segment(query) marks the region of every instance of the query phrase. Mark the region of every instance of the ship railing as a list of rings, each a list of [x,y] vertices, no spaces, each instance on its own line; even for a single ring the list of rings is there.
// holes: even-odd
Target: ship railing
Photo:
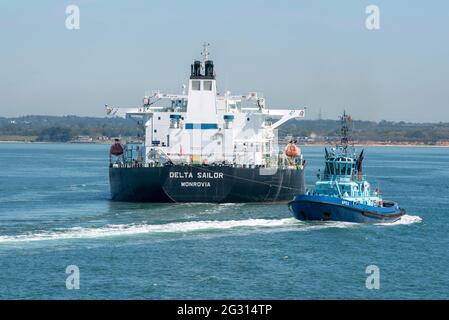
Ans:
[[[147,163],[134,161],[132,162],[122,162],[118,161],[116,162],[112,162],[110,165],[111,168],[143,168],[164,167],[176,165],[193,166],[216,167],[222,167],[245,168],[251,168],[256,169],[261,168],[265,169],[276,168],[278,167],[273,167],[265,165],[261,165],[247,164],[249,165],[241,164],[236,164],[223,162],[223,163],[219,162],[215,162],[208,164],[194,164],[186,162],[182,163],[167,163],[151,162]]]
[[[224,161],[220,162],[214,162],[205,164],[200,163],[178,162],[180,163],[151,161],[146,163],[142,161],[133,160],[131,161],[113,161],[109,164],[111,168],[143,168],[164,167],[176,165],[193,166],[218,167],[246,168],[255,169],[281,169],[292,168],[288,166],[278,166],[266,164],[245,164],[233,163]]]
[[[124,146],[123,154],[118,156],[110,155],[110,167],[135,167],[144,165],[145,153],[145,149],[143,144],[137,143],[131,143]]]
[[[328,174],[318,173],[317,176],[318,180],[323,181],[335,181],[333,180],[348,181],[361,182],[366,180],[366,175],[359,175],[355,174],[351,175],[344,175]]]
[[[161,167],[173,165],[218,166],[227,166],[239,168],[250,168],[291,169],[293,166],[299,169],[303,167],[304,163],[302,157],[298,157],[296,162],[292,164],[287,157],[282,154],[276,155],[266,155],[262,164],[256,164],[249,158],[237,157],[235,153],[229,155],[223,158],[223,154],[204,154],[201,156],[189,154],[168,154],[159,148],[151,148],[147,154],[143,144],[134,143],[136,144],[128,144],[124,146],[124,153],[118,157],[110,155],[110,168],[129,168],[152,167]],[[214,159],[210,161],[201,161],[201,158]],[[197,162],[194,161],[195,157],[198,158]]]

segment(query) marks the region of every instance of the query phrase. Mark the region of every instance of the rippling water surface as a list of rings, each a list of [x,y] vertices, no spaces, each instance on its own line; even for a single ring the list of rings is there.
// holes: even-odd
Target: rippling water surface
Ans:
[[[342,222],[304,223],[292,218],[285,204],[155,204],[109,202],[108,167],[108,146],[65,144],[16,144],[2,143],[0,149],[0,299],[102,299],[106,298],[127,299],[300,299],[449,298],[449,235],[449,148],[365,148],[366,173],[373,185],[379,186],[386,198],[397,200],[409,213],[395,224],[362,225]],[[307,160],[307,182],[312,186],[317,169],[322,166],[323,147],[304,147],[303,151]],[[368,290],[365,285],[366,269],[371,264],[380,268],[380,290]],[[80,290],[66,290],[67,265],[77,265],[80,271]]]

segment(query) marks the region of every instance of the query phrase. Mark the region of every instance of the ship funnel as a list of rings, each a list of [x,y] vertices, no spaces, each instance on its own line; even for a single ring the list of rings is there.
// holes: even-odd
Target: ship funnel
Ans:
[[[209,60],[205,61],[205,76],[208,77],[214,77],[214,66],[213,61]]]
[[[201,76],[201,62],[196,60],[193,65],[192,72],[192,76]]]

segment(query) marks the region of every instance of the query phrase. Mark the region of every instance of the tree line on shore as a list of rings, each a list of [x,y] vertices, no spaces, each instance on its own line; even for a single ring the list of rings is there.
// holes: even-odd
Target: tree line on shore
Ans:
[[[15,118],[0,118],[0,136],[24,136],[35,137],[35,140],[40,141],[69,142],[79,136],[88,136],[94,139],[101,137],[111,138],[120,136],[133,137],[143,137],[143,130],[137,126],[136,122],[130,119],[69,116],[24,116]],[[352,137],[359,141],[379,141],[437,143],[439,141],[449,141],[449,123],[418,123],[383,121],[376,122],[355,120],[353,124]],[[320,140],[339,136],[340,122],[335,120],[290,120],[279,129],[279,137],[291,136],[309,138]]]
[[[379,122],[369,121],[360,121],[356,120],[352,122],[352,130],[351,135],[353,140],[362,141],[397,142],[415,142],[433,144],[442,141],[449,141],[449,123],[413,123],[401,121],[397,122],[383,120]],[[279,136],[292,135],[296,137],[316,137],[323,140],[339,137],[341,122],[337,120],[294,120],[282,126],[279,132]]]
[[[93,138],[106,137],[106,138],[124,136],[142,136],[142,130],[137,126],[135,121],[130,119],[98,117],[60,116],[24,116],[15,118],[0,118],[0,136],[22,136],[35,137],[35,141],[64,142],[72,141],[80,136],[88,136]]]

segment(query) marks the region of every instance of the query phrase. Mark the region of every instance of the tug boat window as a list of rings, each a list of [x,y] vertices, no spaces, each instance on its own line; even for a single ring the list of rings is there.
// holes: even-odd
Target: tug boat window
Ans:
[[[212,81],[204,81],[203,85],[203,89],[207,91],[212,91]]]
[[[328,162],[327,165],[328,165],[329,173],[330,174],[332,175],[336,173],[335,172],[334,167],[332,162]]]
[[[341,173],[341,167],[339,163],[337,163],[339,162],[335,163],[335,173],[338,175],[342,174]]]
[[[200,89],[201,81],[192,81],[192,90],[199,91]]]

